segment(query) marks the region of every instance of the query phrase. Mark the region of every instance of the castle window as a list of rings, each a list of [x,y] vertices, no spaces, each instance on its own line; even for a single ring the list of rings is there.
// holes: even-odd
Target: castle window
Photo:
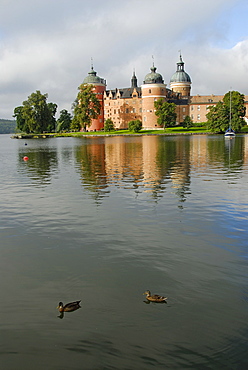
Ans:
[[[157,101],[157,98],[154,98],[154,101]]]
[[[197,115],[197,120],[200,120],[200,114]]]
[[[197,109],[200,110],[200,106],[198,105]]]
[[[145,115],[144,117],[144,121],[145,123],[147,119]]]
[[[213,100],[212,99],[208,99],[209,102],[213,102]]]
[[[138,95],[134,94],[133,93],[133,97],[136,97]]]
[[[134,107],[133,109],[133,113],[136,113],[136,111]]]
[[[192,113],[191,118],[193,121],[194,116]]]
[[[194,110],[194,106],[191,106],[191,110]]]
[[[151,93],[151,89],[149,89],[149,93]]]
[[[129,109],[127,107],[126,109],[126,113],[129,113]]]
[[[116,109],[114,109],[114,114],[116,114]]]
[[[182,110],[184,113],[186,110],[186,108],[184,106]]]
[[[141,109],[140,107],[139,112],[142,113],[142,108]]]

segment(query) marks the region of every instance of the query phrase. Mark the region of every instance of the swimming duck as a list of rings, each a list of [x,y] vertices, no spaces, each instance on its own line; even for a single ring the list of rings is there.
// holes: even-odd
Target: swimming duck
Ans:
[[[151,296],[151,292],[148,290],[146,291],[142,294],[146,295],[146,299],[153,302],[159,302],[157,303],[165,302],[167,299],[167,297],[164,297],[156,294],[152,295]]]
[[[68,303],[65,305],[64,306],[62,302],[59,302],[59,304],[57,308],[59,309],[59,312],[71,312],[76,310],[82,307],[80,305],[81,300],[78,301],[76,301]]]

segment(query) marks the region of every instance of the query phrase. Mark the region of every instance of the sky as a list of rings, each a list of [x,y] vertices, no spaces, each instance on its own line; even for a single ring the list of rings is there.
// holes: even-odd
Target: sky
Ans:
[[[138,85],[141,85],[153,62],[169,88],[170,78],[176,70],[180,50],[185,64],[185,71],[190,75],[192,82],[191,95],[223,95],[232,88],[248,96],[248,0],[125,0],[121,1],[111,0],[0,0],[0,118],[12,119],[14,108],[21,105],[31,93],[38,90],[49,95],[47,101],[58,104],[58,115],[63,108],[71,112],[71,106],[77,95],[78,87],[90,71],[92,62],[97,75],[107,80],[107,89],[111,89],[129,87],[134,69],[138,80]]]

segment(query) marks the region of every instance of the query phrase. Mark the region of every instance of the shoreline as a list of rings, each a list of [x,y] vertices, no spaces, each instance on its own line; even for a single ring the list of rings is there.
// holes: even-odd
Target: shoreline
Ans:
[[[43,139],[50,138],[71,137],[82,137],[86,138],[107,137],[114,137],[119,136],[117,137],[123,136],[123,137],[152,136],[178,136],[205,135],[221,135],[220,133],[204,132],[172,132],[168,133],[126,133],[128,134],[122,133],[116,134],[100,133],[102,134],[90,133],[81,133],[51,134],[13,134],[10,139]]]

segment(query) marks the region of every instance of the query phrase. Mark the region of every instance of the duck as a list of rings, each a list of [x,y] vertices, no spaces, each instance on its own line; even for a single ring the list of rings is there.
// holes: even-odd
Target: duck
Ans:
[[[68,303],[64,305],[63,306],[63,302],[59,302],[59,304],[57,308],[59,309],[59,312],[71,312],[76,310],[82,307],[80,305],[81,300],[78,301],[76,301]]]
[[[148,290],[143,293],[145,296],[146,294],[146,299],[149,301],[161,303],[166,301],[167,299],[167,297],[161,296],[156,294],[152,295],[151,296],[151,292]]]

